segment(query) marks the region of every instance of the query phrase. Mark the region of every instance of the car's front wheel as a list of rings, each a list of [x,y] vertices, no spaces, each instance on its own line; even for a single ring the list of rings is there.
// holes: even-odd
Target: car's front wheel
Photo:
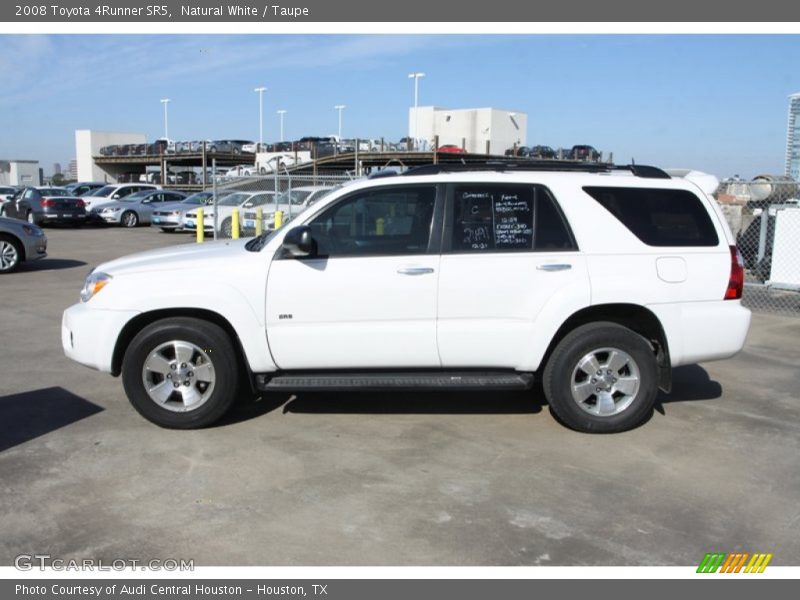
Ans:
[[[651,416],[658,389],[657,382],[658,371],[655,355],[648,341],[628,328],[609,322],[599,322],[581,326],[569,333],[559,342],[548,361],[543,374],[543,387],[552,411],[564,424],[578,431],[603,433],[629,430],[643,423]]]
[[[17,240],[9,236],[0,234],[0,273],[8,273],[17,269],[22,261],[22,250],[21,246]]]
[[[138,215],[133,211],[127,211],[122,214],[120,219],[121,223],[124,227],[131,228],[138,226],[139,220]]]
[[[122,369],[123,384],[127,395],[134,408],[147,419],[162,427],[180,429],[200,428],[214,423],[226,413],[236,398],[239,384],[237,354],[230,338],[224,330],[216,324],[195,318],[176,317],[158,321],[144,328],[131,342],[125,354]]]

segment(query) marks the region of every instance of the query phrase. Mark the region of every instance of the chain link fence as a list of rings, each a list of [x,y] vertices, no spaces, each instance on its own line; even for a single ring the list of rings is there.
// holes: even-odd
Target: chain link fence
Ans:
[[[239,235],[243,237],[254,235],[259,231],[266,231],[274,228],[276,221],[275,214],[280,210],[282,223],[286,223],[319,199],[326,193],[346,183],[360,178],[352,174],[337,172],[333,173],[297,174],[287,172],[283,174],[275,173],[268,175],[229,174],[224,177],[215,177],[213,187],[207,189],[215,190],[217,195],[217,207],[210,206],[206,207],[206,229],[211,228],[217,238],[230,238],[234,235],[235,220],[239,222]],[[259,212],[262,218],[260,227],[257,222]],[[238,212],[236,220],[233,214],[234,208]]]
[[[745,263],[745,284],[742,303],[755,311],[800,316],[800,199],[800,190],[797,182],[786,176],[760,176],[748,182],[736,179],[722,182],[714,195],[718,201],[732,230]]]

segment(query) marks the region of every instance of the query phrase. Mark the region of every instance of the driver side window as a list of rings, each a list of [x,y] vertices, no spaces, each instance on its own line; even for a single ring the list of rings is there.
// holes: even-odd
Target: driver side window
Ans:
[[[357,193],[332,206],[310,223],[311,233],[317,243],[318,255],[330,257],[361,256],[383,256],[417,254],[426,254],[429,245],[436,193],[435,186],[398,186]]]

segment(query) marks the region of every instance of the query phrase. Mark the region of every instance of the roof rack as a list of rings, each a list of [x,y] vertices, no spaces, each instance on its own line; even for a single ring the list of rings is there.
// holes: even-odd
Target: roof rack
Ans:
[[[407,176],[430,175],[442,173],[473,171],[494,171],[503,172],[526,171],[560,171],[602,173],[625,170],[630,172],[637,177],[661,179],[671,179],[670,175],[658,167],[643,165],[615,165],[607,163],[579,162],[571,162],[555,160],[534,160],[522,162],[514,162],[498,160],[494,161],[431,164],[408,169],[402,175]]]

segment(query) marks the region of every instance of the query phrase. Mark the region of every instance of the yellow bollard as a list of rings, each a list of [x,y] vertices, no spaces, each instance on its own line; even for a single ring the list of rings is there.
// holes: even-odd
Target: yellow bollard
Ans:
[[[281,211],[276,211],[274,215],[274,229],[278,229],[282,226],[283,222],[283,212]]]
[[[263,207],[258,207],[256,211],[256,215],[255,234],[256,236],[260,236],[263,231]]]
[[[379,219],[376,219],[376,235],[380,236],[384,235],[385,225],[385,219],[381,218],[377,218]]]
[[[239,239],[240,229],[239,216],[239,212],[238,208],[234,208],[232,212],[231,233],[231,239]]]
[[[202,207],[197,209],[197,213],[196,228],[197,226],[196,235],[196,239],[197,243],[204,243],[204,212]]]

